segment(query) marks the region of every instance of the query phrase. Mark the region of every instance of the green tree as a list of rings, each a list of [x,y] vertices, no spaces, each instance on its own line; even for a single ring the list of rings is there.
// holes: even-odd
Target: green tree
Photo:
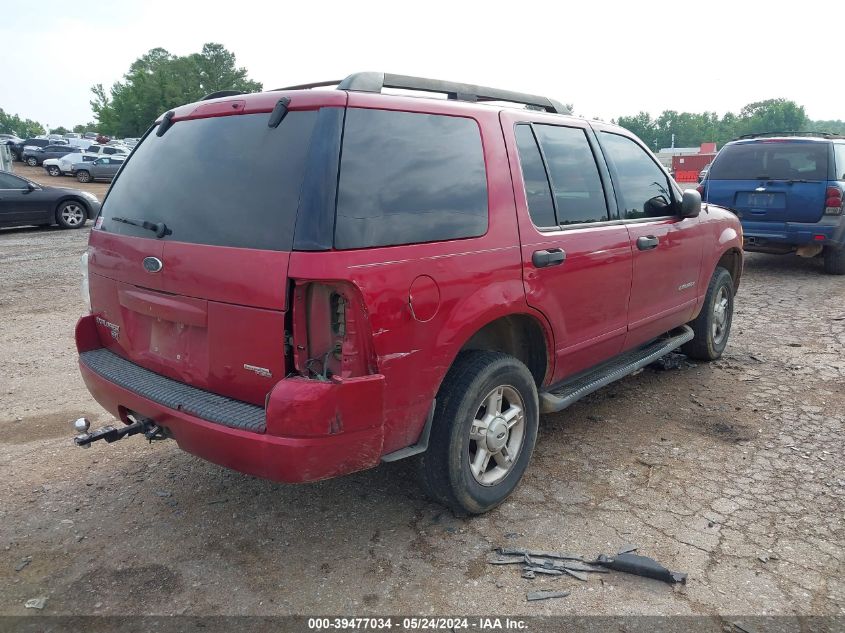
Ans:
[[[49,133],[63,135],[69,133],[68,129],[62,126],[57,126],[59,127],[52,128]]]
[[[647,112],[641,111],[637,115],[620,117],[612,122],[621,126],[632,132],[654,150],[658,149],[657,144],[658,140],[656,123]]]
[[[45,129],[43,125],[35,121],[29,119],[23,120],[16,114],[12,115],[7,113],[0,107],[0,133],[15,134],[21,138],[25,138],[40,135],[45,133]]]
[[[179,57],[173,55],[163,48],[154,48],[133,63],[121,81],[114,84],[108,91],[99,83],[91,88],[94,99],[90,102],[97,121],[96,126],[100,132],[119,137],[140,136],[161,113],[178,105],[198,100],[207,94],[221,90],[237,90],[243,92],[253,92],[262,90],[262,85],[247,78],[247,70],[236,66],[235,55],[219,44],[206,43],[201,52]]]
[[[751,103],[742,108],[738,115],[728,111],[721,118],[714,112],[691,113],[665,110],[654,120],[647,112],[641,112],[636,115],[619,117],[617,123],[633,132],[654,150],[671,146],[673,138],[675,147],[695,147],[704,142],[715,142],[720,146],[732,139],[743,134],[777,131],[791,131],[804,130],[812,126],[806,115],[803,107],[790,100],[780,98]],[[830,121],[827,126],[836,128],[836,122]]]
[[[800,106],[793,101],[780,98],[756,102],[744,106],[740,112],[737,130],[740,134],[771,132],[796,131],[805,129],[809,121],[803,106]]]
[[[816,120],[808,123],[805,130],[820,132],[827,132],[841,135],[845,135],[845,121],[841,120]]]

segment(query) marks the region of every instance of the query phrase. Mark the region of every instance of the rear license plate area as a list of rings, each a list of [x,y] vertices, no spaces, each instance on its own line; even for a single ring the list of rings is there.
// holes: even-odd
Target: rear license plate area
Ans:
[[[783,193],[757,192],[741,192],[737,194],[737,199],[736,203],[738,207],[764,209],[782,209],[785,205],[785,196]]]

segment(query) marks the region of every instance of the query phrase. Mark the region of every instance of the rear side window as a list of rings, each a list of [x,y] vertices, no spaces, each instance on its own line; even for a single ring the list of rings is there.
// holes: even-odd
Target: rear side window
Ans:
[[[612,133],[601,132],[601,142],[606,155],[616,172],[615,188],[624,219],[668,216],[673,214],[671,189],[666,175],[653,159],[642,147],[632,140],[624,136]]]
[[[534,225],[540,227],[556,227],[557,223],[548,179],[541,154],[530,125],[522,124],[516,126],[515,133],[529,212]]]
[[[488,211],[487,181],[479,127],[473,119],[419,113],[351,108],[347,111],[341,156],[335,235],[335,248],[346,249],[416,243],[481,236],[487,231]]]
[[[609,219],[603,189],[595,159],[585,133],[584,129],[547,125],[533,125],[546,160],[557,212],[558,224],[565,225],[592,222],[605,221]]]
[[[291,111],[277,128],[268,127],[268,114],[235,115],[175,122],[161,138],[152,133],[138,146],[113,184],[103,206],[103,230],[115,233],[152,238],[155,233],[114,218],[133,221],[164,222],[173,233],[161,239],[191,243],[271,250],[290,250],[306,159],[318,111]]]
[[[762,142],[728,145],[724,147],[713,164],[709,176],[712,180],[754,180],[761,179],[784,180],[827,180],[829,144],[818,142],[782,142],[762,141]]]
[[[837,180],[845,180],[845,143],[833,143],[835,155],[836,167],[835,176]]]

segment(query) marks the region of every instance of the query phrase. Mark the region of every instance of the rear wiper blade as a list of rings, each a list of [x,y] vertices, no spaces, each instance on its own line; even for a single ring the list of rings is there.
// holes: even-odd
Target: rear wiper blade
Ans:
[[[111,217],[113,221],[119,222],[135,226],[154,232],[157,238],[162,238],[173,233],[163,222],[154,223],[147,221],[129,218],[115,217]]]

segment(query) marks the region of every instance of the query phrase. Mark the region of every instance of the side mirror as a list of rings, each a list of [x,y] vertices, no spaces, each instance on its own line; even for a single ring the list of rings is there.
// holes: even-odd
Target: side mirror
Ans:
[[[29,192],[37,191],[35,190],[37,189],[32,183],[28,182],[27,182],[26,190]]]
[[[701,211],[702,202],[700,193],[694,189],[687,189],[683,191],[680,214],[682,218],[693,218],[698,216]]]

